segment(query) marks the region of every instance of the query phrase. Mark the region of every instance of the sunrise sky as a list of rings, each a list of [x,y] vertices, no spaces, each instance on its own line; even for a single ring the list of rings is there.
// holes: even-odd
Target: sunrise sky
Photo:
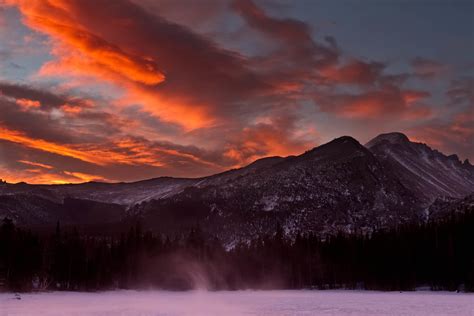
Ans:
[[[55,183],[97,181],[130,181],[166,175],[192,177],[206,175],[244,165],[263,156],[297,154],[341,135],[351,135],[363,143],[382,132],[400,131],[445,153],[474,160],[474,1],[414,0],[325,1],[215,0],[0,0],[0,177],[10,182]]]

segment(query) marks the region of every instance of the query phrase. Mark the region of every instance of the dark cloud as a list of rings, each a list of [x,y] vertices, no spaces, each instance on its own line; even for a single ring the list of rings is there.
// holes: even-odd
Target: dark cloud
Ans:
[[[19,84],[7,82],[3,81],[2,83],[0,80],[0,96],[5,96],[10,97],[16,99],[24,99],[33,101],[37,101],[40,103],[40,107],[44,109],[58,108],[64,105],[74,106],[81,107],[87,106],[87,104],[71,97],[66,96],[49,92],[44,88],[36,88],[26,85]]]
[[[418,77],[422,79],[432,79],[440,76],[443,72],[447,70],[447,66],[435,60],[430,59],[421,57],[416,57],[411,61],[411,65],[413,69],[414,74]]]
[[[452,105],[458,105],[470,107],[474,107],[474,77],[466,77],[458,79],[452,81],[448,90],[446,93],[449,98]]]
[[[172,22],[192,28],[198,27],[220,18],[225,13],[228,6],[229,6],[230,0],[210,0],[188,1],[162,0],[158,1],[152,0],[131,0],[136,4],[143,7],[150,12],[154,12]]]
[[[3,50],[0,50],[0,61],[4,62],[8,60],[11,57],[11,53],[7,51]]]
[[[447,154],[456,154],[462,159],[468,158],[471,162],[474,161],[474,108],[472,106],[454,115],[453,119],[440,118],[436,118],[424,124],[419,125],[415,128],[409,130],[410,135],[413,135],[415,139],[429,144]]]
[[[270,37],[281,42],[280,53],[283,57],[287,58],[287,62],[292,61],[299,63],[303,63],[308,67],[312,67],[330,65],[337,62],[339,55],[336,49],[337,47],[334,38],[327,38],[328,45],[324,45],[313,40],[310,27],[306,23],[293,19],[282,19],[269,16],[266,12],[259,7],[251,0],[234,0],[233,7],[245,20],[250,26]]]
[[[63,126],[61,121],[53,121],[48,113],[40,112],[22,111],[20,107],[16,103],[1,97],[0,98],[0,106],[1,110],[0,123],[0,127],[5,127],[12,130],[19,130],[29,136],[57,142],[66,143],[81,142],[82,138],[76,133],[68,130],[67,126]]]
[[[333,84],[337,83],[342,84],[370,85],[374,85],[375,83],[383,78],[382,73],[385,67],[384,63],[374,62],[366,62],[354,59],[340,66],[328,66],[322,70],[323,80],[328,84]]]

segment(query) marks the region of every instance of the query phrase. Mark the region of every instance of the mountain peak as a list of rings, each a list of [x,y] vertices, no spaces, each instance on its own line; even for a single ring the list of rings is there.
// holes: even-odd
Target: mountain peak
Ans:
[[[337,138],[336,138],[332,141],[337,142],[351,142],[359,144],[359,142],[354,138],[350,136],[342,136]]]
[[[405,144],[410,142],[409,138],[404,134],[399,132],[392,132],[390,133],[380,134],[364,145],[369,148],[370,148],[382,142],[388,142],[392,144]]]
[[[431,203],[437,196],[445,196],[460,197],[471,192],[474,182],[474,173],[471,167],[467,163],[463,165],[458,156],[454,154],[449,156],[443,154],[435,149],[431,149],[428,145],[422,143],[410,142],[406,136],[400,133],[391,133],[379,135],[365,145],[376,157],[384,161],[398,174],[402,184],[411,189],[427,203]]]
[[[322,146],[343,146],[352,145],[357,147],[362,146],[359,142],[359,141],[354,138],[350,136],[343,136],[336,138],[329,142],[325,144],[321,145]]]
[[[358,147],[362,146],[356,139],[350,136],[341,136],[330,141],[317,147],[313,148],[310,152],[316,150],[316,149],[327,148],[340,148],[349,146],[350,147]]]
[[[368,152],[366,148],[359,143],[355,138],[348,136],[343,136],[334,139],[331,141],[314,148],[311,150],[306,152],[303,156],[313,155],[315,154],[319,155],[339,157],[339,158],[348,156],[356,152],[364,153]]]

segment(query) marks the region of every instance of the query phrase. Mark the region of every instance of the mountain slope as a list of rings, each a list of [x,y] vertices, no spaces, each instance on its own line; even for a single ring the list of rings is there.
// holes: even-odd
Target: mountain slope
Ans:
[[[461,163],[456,156],[446,156],[424,144],[411,142],[404,134],[396,133],[379,135],[364,146],[352,137],[344,136],[310,150],[298,156],[263,158],[245,167],[202,178],[190,179],[164,177],[131,183],[91,183],[63,185],[0,184],[0,218],[8,216],[24,226],[54,224],[59,220],[70,225],[88,225],[133,220],[139,217],[147,228],[174,234],[198,225],[224,240],[228,245],[263,234],[272,234],[280,224],[288,235],[295,236],[298,232],[323,234],[334,234],[338,232],[371,231],[378,228],[392,227],[402,223],[424,221],[430,217],[443,217],[452,207],[446,207],[474,191],[474,167],[467,162]]]
[[[404,135],[400,133],[389,133],[380,135],[370,141],[365,145],[380,161],[397,174],[403,185],[420,197],[427,204],[433,202],[437,197],[444,196],[459,198],[474,192],[474,167],[466,160],[463,164],[456,155],[447,156],[431,148],[425,144],[412,142]]]
[[[25,194],[38,196],[57,203],[61,203],[65,198],[69,197],[81,199],[99,201],[105,203],[118,204],[128,206],[154,199],[166,198],[183,190],[184,188],[199,182],[200,179],[190,179],[180,178],[163,177],[131,183],[109,183],[91,182],[79,184],[51,185],[30,185],[25,183],[0,185],[0,195],[17,194]]]
[[[39,196],[19,193],[19,194],[0,195],[0,218],[8,217],[14,221],[17,225],[33,227],[48,226],[54,226],[58,220],[63,224],[75,225],[76,226],[114,223],[118,223],[126,218],[125,207],[120,205],[104,203],[95,201],[66,198],[60,203],[54,202]]]
[[[396,176],[389,172],[384,172],[384,168],[372,153],[354,139],[348,136],[339,138],[296,157],[290,157],[276,160],[265,167],[249,171],[252,165],[238,171],[239,176],[217,175],[205,180],[205,184],[191,187],[167,199],[145,203],[137,207],[136,213],[141,214],[149,226],[173,230],[188,225],[199,223],[226,240],[239,236],[243,238],[263,233],[272,233],[277,224],[281,224],[288,234],[293,235],[300,231],[325,234],[340,231],[370,230],[376,227],[386,227],[418,219],[420,215],[417,206],[419,202],[415,196],[401,184]]]
[[[441,219],[461,213],[465,210],[469,210],[474,211],[474,194],[470,194],[462,198],[437,198],[430,206],[427,211],[428,211],[429,218],[434,220]]]

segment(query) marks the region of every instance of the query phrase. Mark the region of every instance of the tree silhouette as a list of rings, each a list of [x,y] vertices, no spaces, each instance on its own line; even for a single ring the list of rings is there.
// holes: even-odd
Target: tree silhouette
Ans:
[[[150,231],[144,231],[139,221],[131,225],[127,232],[116,235],[90,235],[73,228],[62,228],[59,221],[50,235],[38,234],[16,227],[11,219],[4,218],[0,227],[0,286],[8,290],[23,291],[52,289],[57,290],[98,290],[124,288],[146,288],[189,289],[205,279],[206,286],[213,289],[276,288],[338,288],[384,290],[412,290],[419,286],[427,286],[434,290],[459,290],[474,291],[474,213],[472,208],[467,207],[443,219],[418,225],[413,224],[366,234],[355,233],[351,234],[341,233],[324,237],[313,234],[297,233],[294,238],[286,237],[283,226],[278,222],[273,235],[262,235],[251,240],[239,243],[227,250],[218,238],[209,234],[198,225],[190,229],[186,234],[170,236]]]

